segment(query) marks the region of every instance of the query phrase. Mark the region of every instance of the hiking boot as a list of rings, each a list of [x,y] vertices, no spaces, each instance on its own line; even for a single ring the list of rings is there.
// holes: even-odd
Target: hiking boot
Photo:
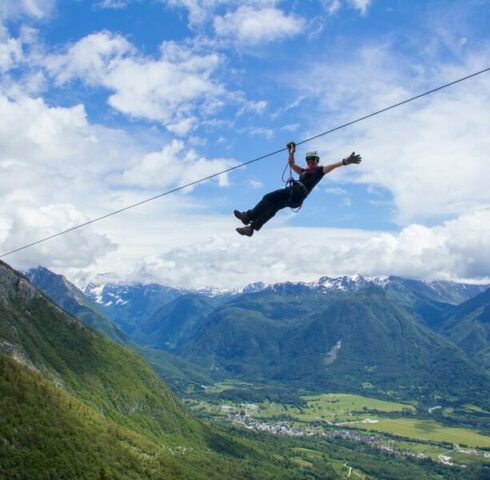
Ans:
[[[250,220],[246,212],[241,212],[237,210],[234,210],[234,216],[241,221],[244,225],[248,225],[250,222]]]
[[[242,227],[236,228],[236,230],[240,235],[244,235],[250,237],[252,236],[254,231],[252,227],[250,226],[244,226],[246,227]]]

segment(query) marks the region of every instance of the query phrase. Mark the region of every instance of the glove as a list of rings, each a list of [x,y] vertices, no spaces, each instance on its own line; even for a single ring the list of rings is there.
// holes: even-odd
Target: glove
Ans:
[[[296,144],[293,142],[289,142],[286,146],[289,152],[293,151],[293,153],[295,152]]]
[[[360,164],[362,160],[361,156],[359,154],[355,154],[355,152],[352,152],[349,157],[343,159],[342,161],[343,165],[358,164]]]

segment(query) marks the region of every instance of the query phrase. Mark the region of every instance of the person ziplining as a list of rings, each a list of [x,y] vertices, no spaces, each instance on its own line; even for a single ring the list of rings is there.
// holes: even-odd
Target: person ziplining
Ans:
[[[306,191],[300,186],[303,190],[302,200],[298,201],[301,196],[296,197],[294,183],[288,188],[269,193],[272,198],[266,199],[267,194],[254,209],[246,212],[235,211],[235,215],[247,226],[237,229],[241,235],[252,236],[254,230],[259,230],[261,226],[274,216],[277,211],[287,206],[300,206],[310,191],[323,176],[338,167],[353,163],[360,163],[361,157],[353,153],[341,162],[323,167],[319,167],[323,172],[319,178],[314,177],[311,182],[301,178],[302,172],[308,173],[310,169],[309,165],[305,170],[300,167],[291,168],[300,175],[299,182],[306,187]],[[224,170],[173,188],[164,192],[123,207],[93,219],[39,239],[0,254],[0,259],[69,233],[160,198],[188,188],[197,184],[219,176],[276,154],[285,149],[280,149],[228,168]],[[488,67],[409,98],[330,129],[300,142],[302,144],[334,132],[419,99],[490,71],[490,67]],[[292,164],[295,165],[294,159],[295,145],[288,144],[289,153],[293,155]],[[318,167],[319,157],[314,153],[313,157],[318,159],[316,163],[312,162],[314,167]],[[254,210],[257,217],[253,218],[254,214]],[[284,192],[288,191],[288,197]],[[296,203],[292,202],[296,198]]]
[[[303,168],[296,164],[294,155],[296,148],[295,142],[291,142],[286,145],[289,153],[288,162],[290,169],[299,175],[299,180],[296,180],[291,177],[288,181],[286,187],[266,194],[255,207],[249,210],[245,211],[234,210],[234,216],[246,226],[235,228],[240,235],[251,237],[255,231],[259,231],[265,223],[269,221],[280,210],[287,207],[293,208],[297,208],[301,207],[304,201],[321,179],[336,168],[353,164],[360,164],[361,160],[361,156],[353,152],[347,157],[338,162],[323,166],[319,165],[320,158],[315,151],[306,152],[306,159],[307,167]]]

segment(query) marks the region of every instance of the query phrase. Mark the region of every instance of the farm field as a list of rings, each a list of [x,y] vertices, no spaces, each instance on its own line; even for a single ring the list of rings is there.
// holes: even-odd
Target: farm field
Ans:
[[[307,407],[301,408],[275,403],[266,402],[262,403],[257,415],[261,417],[270,417],[286,415],[301,421],[307,422],[314,421],[327,421],[331,423],[342,422],[347,422],[355,420],[361,420],[373,416],[372,411],[376,411],[388,413],[399,412],[415,412],[414,406],[409,404],[390,402],[352,394],[321,394],[323,395],[307,396],[302,397],[307,403]]]
[[[443,442],[447,442],[460,445],[465,445],[469,447],[490,448],[490,436],[486,436],[472,430],[463,428],[446,427],[432,420],[427,420],[400,418],[395,419],[383,418],[379,418],[377,423],[360,423],[356,424],[356,428],[363,430],[374,431],[416,439],[430,441]]]
[[[416,411],[413,403],[403,403],[386,401],[353,394],[326,393],[318,395],[309,395],[300,397],[306,402],[304,406],[291,405],[268,401],[252,403],[238,403],[222,400],[207,401],[206,397],[189,401],[188,405],[196,414],[221,419],[243,416],[267,423],[285,422],[300,430],[320,432],[331,427],[347,428],[368,435],[372,434],[405,437],[406,440],[396,439],[398,448],[416,453],[421,453],[433,459],[447,451],[447,443],[472,448],[490,448],[490,437],[471,429],[445,426],[432,419],[414,418]],[[234,385],[228,384],[221,384],[211,391],[222,391]],[[386,415],[396,415],[392,419]]]

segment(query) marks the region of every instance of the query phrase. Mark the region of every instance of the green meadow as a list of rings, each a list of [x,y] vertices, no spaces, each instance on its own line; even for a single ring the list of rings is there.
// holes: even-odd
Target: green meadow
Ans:
[[[354,427],[364,430],[374,431],[416,439],[427,441],[431,441],[451,443],[459,445],[466,445],[470,447],[490,448],[490,436],[483,435],[475,431],[463,428],[446,427],[432,420],[428,420],[401,418],[395,419],[383,418],[379,418],[377,423],[373,424],[356,423]]]
[[[288,416],[297,420],[305,422],[320,421],[326,421],[332,423],[359,420],[375,415],[374,411],[388,413],[408,411],[415,412],[414,406],[410,404],[391,402],[350,394],[322,394],[302,397],[307,402],[307,406],[303,408],[276,403],[267,402],[263,402],[256,416],[267,417]]]
[[[419,419],[410,417],[388,418],[382,414],[393,413],[404,413],[415,414],[415,408],[413,404],[392,402],[380,400],[358,395],[346,394],[321,394],[301,397],[307,404],[303,407],[267,401],[261,402],[254,405],[240,405],[229,402],[213,403],[204,401],[190,402],[189,406],[197,413],[206,413],[213,416],[222,416],[229,412],[244,410],[248,410],[253,417],[264,421],[282,418],[287,418],[294,422],[309,424],[316,422],[325,422],[337,426],[343,426],[360,430],[375,432],[403,437],[418,442],[441,442],[479,448],[490,448],[490,436],[483,435],[474,430],[463,428],[448,427],[430,419]],[[444,451],[438,446],[401,441],[409,450],[424,453],[433,458]],[[229,385],[221,385],[217,388],[225,388]],[[370,423],[363,423],[367,418]]]
[[[455,452],[451,452],[450,455],[453,461],[457,462],[457,463],[469,465],[472,464],[480,465],[481,464],[490,465],[490,458],[486,457],[482,455],[472,455],[459,451]]]

